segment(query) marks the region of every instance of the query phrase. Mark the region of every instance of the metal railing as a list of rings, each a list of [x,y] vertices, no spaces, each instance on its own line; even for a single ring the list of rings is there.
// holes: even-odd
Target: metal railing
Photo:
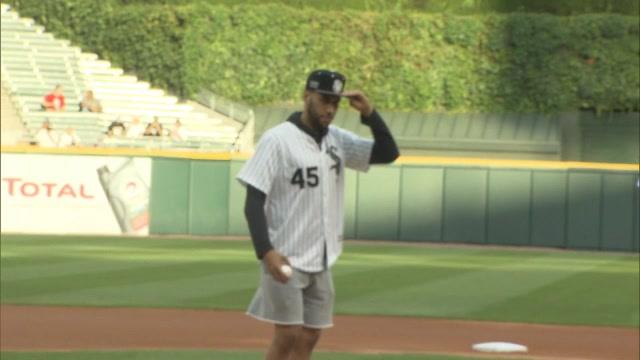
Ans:
[[[210,91],[205,89],[200,91],[196,96],[195,100],[202,105],[235,121],[243,125],[239,130],[235,143],[235,151],[251,151],[253,148],[255,133],[255,114],[253,109],[247,105],[234,102]]]

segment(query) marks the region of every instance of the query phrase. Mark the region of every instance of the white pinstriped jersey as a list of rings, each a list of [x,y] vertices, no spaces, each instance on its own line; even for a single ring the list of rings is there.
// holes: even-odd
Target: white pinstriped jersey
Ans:
[[[317,272],[333,265],[342,251],[344,212],[344,167],[366,172],[369,167],[369,160],[374,141],[359,137],[355,134],[346,130],[330,126],[320,145],[312,137],[289,120],[265,132],[258,144],[252,158],[247,161],[237,176],[238,181],[244,185],[249,184],[266,194],[265,210],[267,221],[269,238],[274,248],[288,258],[293,267],[308,272]]]

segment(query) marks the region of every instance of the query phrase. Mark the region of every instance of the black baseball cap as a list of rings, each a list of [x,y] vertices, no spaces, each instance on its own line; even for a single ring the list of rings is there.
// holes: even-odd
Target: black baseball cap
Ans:
[[[308,76],[306,84],[306,90],[314,91],[323,94],[338,96],[342,96],[342,94],[346,80],[345,76],[337,72],[328,70],[324,70],[315,70]]]

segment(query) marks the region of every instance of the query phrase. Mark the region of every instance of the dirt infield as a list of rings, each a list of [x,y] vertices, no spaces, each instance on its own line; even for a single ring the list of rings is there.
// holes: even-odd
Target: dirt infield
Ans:
[[[256,350],[265,348],[271,335],[271,326],[256,321],[239,312],[198,310],[127,308],[98,308],[48,307],[1,305],[0,310],[0,349],[7,351],[125,349],[231,349]],[[640,354],[639,345],[640,332],[636,329],[601,327],[559,326],[506,323],[461,321],[417,318],[389,317],[336,316],[334,328],[325,331],[318,346],[320,350],[363,353],[443,353],[481,356],[481,353],[473,352],[471,345],[478,342],[497,341],[515,342],[528,346],[527,359],[598,359],[617,360],[638,359]]]

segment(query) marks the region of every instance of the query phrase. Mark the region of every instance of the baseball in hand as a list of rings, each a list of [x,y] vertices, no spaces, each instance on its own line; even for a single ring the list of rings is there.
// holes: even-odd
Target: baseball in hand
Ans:
[[[281,272],[286,276],[289,277],[291,277],[292,273],[293,272],[291,267],[290,266],[285,264],[280,267]]]

